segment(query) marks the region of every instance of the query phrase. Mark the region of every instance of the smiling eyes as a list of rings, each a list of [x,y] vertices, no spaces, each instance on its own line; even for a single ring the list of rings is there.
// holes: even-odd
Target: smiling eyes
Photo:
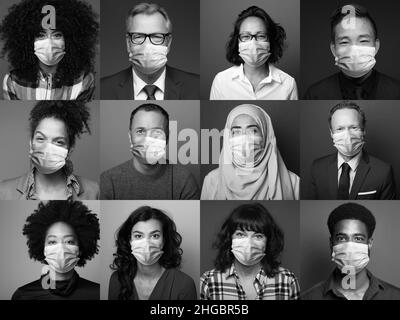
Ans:
[[[132,235],[132,239],[137,240],[139,240],[145,238],[143,234],[136,233]],[[151,239],[155,240],[159,240],[161,238],[161,234],[160,233],[156,233],[151,235]]]
[[[248,237],[247,233],[246,233],[242,231],[236,231],[233,235],[237,238],[244,238]],[[261,233],[256,233],[251,236],[257,240],[262,240],[266,237]]]

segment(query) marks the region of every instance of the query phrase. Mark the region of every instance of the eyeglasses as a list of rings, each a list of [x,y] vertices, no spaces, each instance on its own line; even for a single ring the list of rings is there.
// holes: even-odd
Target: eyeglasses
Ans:
[[[264,42],[268,41],[268,37],[267,34],[263,33],[258,33],[254,35],[247,33],[243,33],[245,34],[239,34],[239,40],[242,42],[246,42],[251,41],[254,37],[256,40],[257,41]]]
[[[144,43],[147,37],[149,38],[151,43],[155,45],[162,45],[165,41],[166,38],[172,34],[170,33],[153,33],[149,34],[139,33],[127,33],[127,36],[133,44],[140,45]]]

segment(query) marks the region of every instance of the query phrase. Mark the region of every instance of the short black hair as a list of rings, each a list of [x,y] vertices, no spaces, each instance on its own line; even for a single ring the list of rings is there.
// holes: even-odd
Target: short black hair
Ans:
[[[167,141],[168,141],[169,135],[169,114],[160,106],[156,104],[152,103],[147,103],[139,106],[131,112],[130,118],[129,129],[130,130],[132,129],[132,125],[133,119],[135,115],[138,111],[142,111],[151,112],[149,111],[157,112],[164,116],[165,120],[165,126],[164,128],[166,136]]]
[[[116,270],[118,274],[120,285],[119,300],[126,300],[130,297],[133,291],[133,280],[137,271],[137,260],[131,252],[131,244],[130,244],[133,226],[139,222],[154,219],[160,221],[162,228],[164,244],[163,253],[159,261],[160,265],[166,268],[176,268],[180,267],[182,255],[182,250],[180,247],[182,240],[181,235],[177,232],[175,222],[170,218],[161,210],[148,206],[142,206],[133,211],[130,215],[117,231],[116,244],[117,251],[114,254],[114,260],[111,269]]]
[[[376,225],[376,221],[374,215],[365,207],[359,204],[355,203],[346,203],[339,206],[332,211],[329,216],[327,223],[330,234],[332,236],[334,235],[335,227],[338,222],[342,220],[346,220],[348,219],[353,220],[357,220],[363,222],[367,228],[368,238],[371,238],[374,232]]]
[[[231,266],[235,259],[231,251],[232,241],[232,236],[237,229],[252,231],[264,234],[267,239],[267,244],[264,257],[261,262],[265,272],[269,277],[273,277],[276,273],[281,263],[280,258],[281,253],[284,247],[284,234],[267,209],[260,203],[243,204],[235,208],[223,224],[220,230],[216,241],[213,246],[218,252],[215,262],[216,269],[223,272]]]
[[[354,9],[354,13],[356,17],[360,18],[364,18],[368,20],[371,24],[373,28],[375,39],[375,41],[378,37],[378,33],[377,26],[374,20],[367,10],[366,8],[359,4],[354,3],[350,3],[350,4],[338,6],[334,11],[331,16],[330,24],[331,26],[331,42],[334,43],[335,39],[335,29],[338,24],[349,14],[350,14],[350,10],[346,10],[345,14],[342,11],[345,6],[352,6]]]
[[[278,62],[281,57],[282,57],[285,44],[286,34],[284,29],[279,24],[274,22],[270,16],[262,9],[256,6],[252,6],[240,12],[234,24],[234,31],[230,35],[230,37],[226,47],[226,59],[231,63],[235,65],[239,65],[245,61],[239,56],[238,44],[239,40],[239,33],[241,24],[247,17],[258,17],[264,22],[270,44],[270,52],[271,54],[266,63],[273,63]]]
[[[328,121],[330,129],[331,127],[331,122],[333,114],[338,110],[345,109],[352,109],[357,111],[361,119],[362,130],[363,129],[364,130],[366,126],[366,117],[364,112],[362,108],[355,102],[346,100],[339,103],[334,106],[330,109],[329,114]]]
[[[58,222],[62,222],[70,226],[74,231],[77,237],[80,255],[77,265],[80,267],[85,265],[87,260],[91,260],[98,251],[98,246],[97,242],[100,238],[100,230],[99,221],[96,214],[92,213],[85,204],[79,201],[72,201],[56,201],[40,202],[37,209],[27,218],[26,223],[23,228],[23,233],[27,238],[28,249],[30,258],[45,263],[44,249],[47,230],[54,224]]]
[[[29,116],[31,139],[32,139],[35,131],[41,120],[48,118],[54,118],[63,121],[67,129],[69,147],[73,147],[77,138],[82,134],[86,132],[90,133],[89,123],[90,117],[90,113],[87,106],[82,101],[65,101],[57,100],[55,101],[41,101],[37,103],[31,111]]]

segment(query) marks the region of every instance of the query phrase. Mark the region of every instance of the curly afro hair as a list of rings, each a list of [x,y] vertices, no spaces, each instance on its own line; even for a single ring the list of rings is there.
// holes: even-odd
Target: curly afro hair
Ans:
[[[23,233],[27,238],[27,244],[30,258],[45,263],[44,248],[47,229],[57,222],[64,222],[72,228],[77,236],[80,253],[79,260],[76,266],[84,266],[87,260],[91,260],[98,251],[98,246],[97,242],[100,237],[100,230],[99,221],[96,215],[89,210],[87,206],[78,201],[49,201],[46,203],[41,202],[36,210],[27,218],[26,223],[23,228]]]
[[[31,111],[29,120],[30,122],[30,127],[31,139],[32,139],[35,131],[41,120],[48,118],[54,118],[63,121],[66,126],[68,135],[69,147],[73,147],[77,138],[82,134],[86,132],[90,133],[89,123],[90,117],[90,113],[88,107],[83,102],[77,101],[39,101]]]
[[[34,55],[34,40],[43,31],[41,23],[44,16],[41,12],[43,5],[51,5],[55,7],[56,15],[56,29],[63,34],[65,41],[65,55],[58,65],[55,78],[60,80],[66,84],[70,84],[83,73],[93,71],[94,67],[94,60],[98,38],[99,23],[97,21],[97,15],[92,9],[90,5],[78,0],[24,0],[19,3],[12,6],[0,25],[0,37],[4,44],[2,52],[2,57],[6,56],[16,76],[23,79],[34,82],[36,81],[39,68],[38,58]]]

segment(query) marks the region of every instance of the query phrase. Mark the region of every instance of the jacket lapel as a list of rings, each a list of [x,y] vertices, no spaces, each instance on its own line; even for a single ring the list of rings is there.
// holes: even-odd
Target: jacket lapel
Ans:
[[[176,100],[180,99],[180,96],[182,84],[179,80],[175,79],[174,78],[170,68],[166,65],[166,70],[165,89],[164,100]]]
[[[360,190],[370,169],[369,159],[368,155],[366,151],[362,151],[363,153],[362,158],[361,156],[360,162],[357,168],[355,177],[352,186],[351,191],[349,197],[349,199],[353,200],[357,198],[358,193]]]
[[[328,177],[329,191],[329,195],[328,199],[337,199],[338,178],[337,159],[337,153],[335,153],[330,160],[328,167]]]
[[[126,69],[125,69],[121,76],[121,78],[118,84],[117,91],[117,99],[120,99],[125,100],[129,99],[133,100],[134,98],[133,85],[133,76],[131,67],[130,67]]]

